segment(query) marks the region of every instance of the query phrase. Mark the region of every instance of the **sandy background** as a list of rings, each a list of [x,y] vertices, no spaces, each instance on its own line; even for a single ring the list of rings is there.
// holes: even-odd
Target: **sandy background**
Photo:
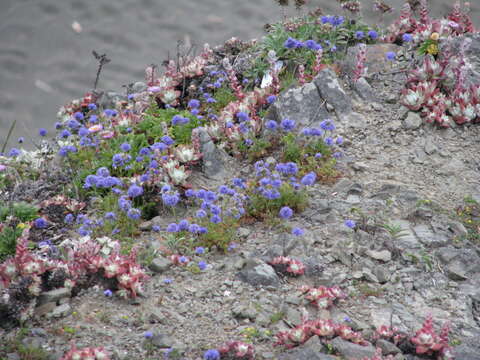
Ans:
[[[200,46],[206,42],[216,45],[233,36],[243,39],[258,38],[263,35],[263,24],[281,18],[281,11],[272,0],[0,0],[0,147],[3,143],[12,120],[17,119],[17,125],[9,144],[13,146],[19,136],[36,136],[39,128],[44,127],[52,133],[57,109],[70,99],[79,97],[93,86],[96,69],[96,62],[91,54],[93,49],[106,54],[112,59],[103,72],[99,87],[120,90],[122,85],[137,80],[142,80],[145,66],[152,63],[159,64],[175,51],[177,40],[186,41]],[[334,0],[310,0],[310,7],[321,6],[326,13],[335,14],[341,13],[337,4]],[[431,7],[436,14],[443,14],[449,10],[452,2],[448,0],[430,0]],[[480,0],[472,0],[473,19],[480,26]],[[390,0],[397,11],[403,0]],[[75,21],[81,26],[81,32],[76,32],[72,26]],[[371,8],[371,0],[363,0],[364,8]],[[376,22],[370,11],[367,15],[367,22]]]

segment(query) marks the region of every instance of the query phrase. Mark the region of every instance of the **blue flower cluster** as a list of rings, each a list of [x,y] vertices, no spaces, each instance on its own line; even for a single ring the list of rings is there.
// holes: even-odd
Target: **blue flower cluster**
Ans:
[[[85,189],[94,188],[92,187],[99,188],[107,188],[120,187],[124,185],[121,180],[116,177],[110,176],[110,172],[106,167],[102,167],[97,170],[96,175],[88,175],[85,180],[83,187]]]
[[[299,40],[289,37],[284,43],[284,47],[288,49],[292,49],[305,48],[315,51],[322,50],[322,46],[313,40],[310,39],[303,42]]]

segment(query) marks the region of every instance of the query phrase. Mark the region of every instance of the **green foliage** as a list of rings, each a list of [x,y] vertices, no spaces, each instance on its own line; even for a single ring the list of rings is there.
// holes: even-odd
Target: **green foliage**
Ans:
[[[463,205],[458,207],[456,211],[456,214],[467,230],[466,240],[471,241],[476,244],[480,244],[480,204],[471,197],[465,197]]]
[[[233,92],[228,85],[225,85],[220,88],[216,90],[215,89],[214,96],[213,96],[216,101],[215,103],[211,104],[211,106],[217,113],[219,112],[228,105],[228,104],[237,100]]]
[[[295,190],[292,185],[285,183],[279,188],[280,196],[278,199],[270,200],[259,194],[253,190],[259,185],[255,184],[249,189],[250,203],[248,207],[248,214],[256,218],[271,218],[278,217],[278,212],[282,207],[287,206],[296,212],[303,212],[308,205],[308,196],[305,190]]]
[[[236,235],[236,231],[238,227],[238,222],[236,219],[229,217],[224,217],[222,222],[218,224],[211,223],[210,221],[206,220],[201,225],[205,226],[208,230],[208,232],[199,236],[198,241],[194,246],[202,246],[207,248],[211,248],[215,246],[220,250],[227,251],[228,245],[234,240]]]
[[[302,158],[302,148],[299,143],[297,137],[293,133],[289,133],[283,137],[281,141],[283,145],[283,160],[289,162],[293,162],[298,163]]]
[[[23,229],[19,228],[12,228],[8,226],[3,229],[3,230],[0,234],[0,262],[9,256],[14,255],[15,253],[17,243],[17,239],[21,236]]]
[[[5,221],[8,216],[13,216],[21,222],[28,222],[33,220],[38,217],[38,207],[29,204],[24,202],[20,202],[18,203],[14,203],[10,206],[6,205],[0,205],[0,221]]]
[[[247,156],[249,161],[253,162],[261,159],[265,157],[268,153],[268,152],[272,147],[272,143],[267,139],[263,137],[259,137],[254,140],[252,146],[248,146],[242,141],[238,141],[237,147],[239,151]]]
[[[0,233],[0,261],[3,261],[7,257],[15,254],[17,240],[21,235],[23,231],[23,227],[18,225],[22,223],[31,221],[38,217],[38,207],[22,202],[7,205],[5,204],[0,206],[0,222],[6,222],[3,229]],[[5,221],[10,219],[12,221]]]
[[[408,233],[408,232],[399,225],[398,224],[388,223],[389,224],[384,224],[380,226],[385,229],[393,239],[397,240],[409,234]]]
[[[287,49],[284,45],[286,40],[290,37],[303,42],[310,39],[315,41],[323,46],[323,62],[329,64],[340,59],[345,55],[345,51],[348,47],[353,46],[360,42],[374,43],[375,41],[366,36],[371,27],[359,21],[351,22],[347,20],[340,25],[335,27],[328,24],[324,25],[318,24],[318,19],[316,16],[308,15],[305,17],[291,19],[286,22],[277,23],[269,26],[267,35],[255,46],[251,50],[254,56],[250,68],[246,71],[245,76],[249,78],[262,78],[269,68],[267,59],[267,55],[270,50],[274,50],[280,60],[284,61],[287,66],[287,73],[294,74],[296,67],[301,64],[305,65],[306,73],[310,74],[316,56],[315,52],[305,47],[292,49]],[[358,40],[355,35],[357,31],[363,31],[365,35],[364,39]],[[336,51],[330,51],[332,46],[336,46]]]

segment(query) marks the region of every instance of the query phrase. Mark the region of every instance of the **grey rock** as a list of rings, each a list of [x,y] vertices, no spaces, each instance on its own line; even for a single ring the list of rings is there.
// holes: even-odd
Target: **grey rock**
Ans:
[[[299,128],[312,127],[316,126],[325,119],[330,117],[326,109],[321,104],[321,99],[317,87],[312,83],[307,83],[301,87],[290,89],[281,94],[275,103],[270,107],[269,111],[265,117],[265,119],[273,119],[277,121],[280,121],[286,118],[294,119],[296,121]]]
[[[384,262],[388,262],[390,261],[392,257],[392,253],[390,251],[386,250],[377,251],[373,250],[367,250],[365,254],[374,259],[383,261]]]
[[[67,298],[71,297],[71,290],[66,288],[57,288],[59,289],[55,289],[45,292],[44,292],[39,296],[38,300],[38,304],[41,305],[51,302],[57,302],[61,299],[63,298]]]
[[[297,326],[301,324],[302,322],[302,316],[301,312],[293,308],[289,307],[288,307],[285,314],[284,321],[285,321],[291,326]]]
[[[35,315],[39,317],[43,316],[49,313],[54,310],[57,305],[56,302],[48,302],[36,307],[34,311]]]
[[[382,355],[395,355],[402,352],[401,351],[395,344],[394,344],[390,342],[383,339],[379,339],[376,343],[376,346],[382,349]]]
[[[423,121],[419,114],[415,112],[410,111],[404,121],[403,125],[405,129],[412,130],[416,129],[420,127]]]
[[[375,348],[371,345],[363,346],[346,341],[339,337],[335,337],[331,342],[332,346],[344,357],[348,360],[352,360],[367,357],[369,358],[375,356]]]
[[[231,158],[227,155],[225,151],[216,147],[214,143],[209,135],[205,129],[200,129],[199,134],[201,146],[201,151],[203,155],[202,160],[202,170],[206,177],[211,178],[221,178],[227,174],[226,164],[231,161]]]
[[[153,260],[149,266],[149,269],[156,273],[162,273],[166,271],[172,266],[172,262],[168,259],[163,257],[158,257],[154,259]]]
[[[466,166],[465,165],[461,160],[455,158],[447,162],[442,166],[437,171],[439,175],[450,176],[454,175],[459,174],[466,170]]]
[[[352,105],[351,98],[347,95],[345,91],[340,84],[339,80],[335,72],[330,69],[325,69],[320,71],[313,81],[316,86],[317,87],[321,97],[334,107],[337,113],[350,113],[352,110]]]
[[[277,286],[279,283],[279,279],[274,269],[269,265],[259,260],[249,260],[246,265],[244,269],[237,274],[238,278],[243,281],[250,284],[250,285],[257,286],[261,285],[266,286]]]
[[[145,83],[141,82],[135,82],[132,88],[133,93],[137,93],[145,91],[147,89],[147,85]]]
[[[44,339],[40,337],[33,337],[27,336],[21,340],[21,343],[25,346],[31,348],[42,348],[42,346],[46,343],[46,339]]]
[[[445,245],[448,240],[442,236],[438,234],[433,232],[428,225],[423,224],[419,224],[413,228],[413,230],[420,241],[422,243],[425,245]]]
[[[243,227],[239,227],[237,231],[237,236],[241,238],[246,238],[251,234],[251,230],[247,228]]]
[[[353,83],[353,87],[356,93],[358,94],[361,99],[371,102],[373,102],[377,101],[377,97],[375,96],[374,91],[372,87],[365,78],[362,77],[358,79],[358,81]]]
[[[383,284],[389,281],[391,277],[389,270],[382,266],[377,266],[373,269],[373,273],[377,279],[379,283]]]
[[[445,264],[445,269],[449,278],[455,281],[468,279],[479,273],[480,273],[480,258],[475,251],[476,250],[466,248],[464,249],[457,249],[451,246],[444,247],[437,250],[436,254],[441,262]]]
[[[335,360],[336,357],[322,353],[323,346],[319,340],[318,336],[313,336],[306,342],[302,345],[284,353],[280,354],[278,358],[280,360]]]
[[[166,334],[162,334],[154,332],[153,331],[154,334],[152,338],[146,340],[145,342],[150,342],[155,346],[159,348],[172,348],[175,343],[175,339],[172,337]]]
[[[244,319],[248,319],[254,322],[256,318],[258,313],[252,306],[248,305],[237,305],[239,306],[235,306],[232,310],[232,314],[233,314],[235,318]]]
[[[47,315],[47,318],[58,318],[68,316],[71,312],[71,308],[69,304],[67,303],[56,307],[52,312]]]
[[[425,140],[424,150],[426,154],[430,155],[434,154],[438,150],[437,146],[433,143],[433,141],[431,137],[427,137]]]
[[[118,102],[125,101],[127,100],[127,97],[123,94],[118,93],[113,91],[105,91],[101,97],[99,101],[101,107],[107,109],[111,109],[115,108],[115,107]]]
[[[351,112],[347,113],[341,113],[338,117],[340,122],[346,126],[351,128],[358,129],[365,128],[363,127],[367,126],[367,121],[365,117],[361,114],[354,112]]]

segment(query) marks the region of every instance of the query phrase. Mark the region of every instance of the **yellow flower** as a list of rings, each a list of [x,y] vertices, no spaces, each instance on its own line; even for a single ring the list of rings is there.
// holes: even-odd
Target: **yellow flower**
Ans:
[[[438,40],[440,35],[436,32],[435,32],[431,34],[430,39],[434,41],[437,41]]]
[[[19,223],[17,226],[17,228],[22,229],[24,229],[26,226],[27,225],[23,223]]]
[[[427,48],[427,53],[433,55],[439,54],[438,53],[438,46],[435,44],[430,44]]]

